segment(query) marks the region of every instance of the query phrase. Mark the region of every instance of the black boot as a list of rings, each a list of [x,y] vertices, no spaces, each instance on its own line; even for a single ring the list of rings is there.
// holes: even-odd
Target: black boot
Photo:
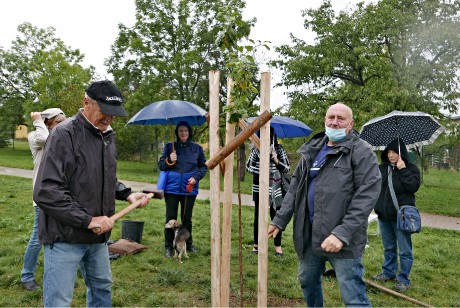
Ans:
[[[172,248],[166,248],[165,251],[165,257],[168,258],[172,258],[173,256],[173,252]]]

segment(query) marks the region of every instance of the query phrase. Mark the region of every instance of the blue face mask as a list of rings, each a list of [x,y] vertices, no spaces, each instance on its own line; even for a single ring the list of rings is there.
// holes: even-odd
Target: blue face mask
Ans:
[[[325,131],[326,135],[332,143],[333,142],[339,142],[345,139],[346,137],[346,128],[334,129],[325,126]]]

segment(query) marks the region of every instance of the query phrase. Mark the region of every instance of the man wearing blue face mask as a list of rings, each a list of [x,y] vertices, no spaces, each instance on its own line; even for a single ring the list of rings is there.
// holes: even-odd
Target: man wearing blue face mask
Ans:
[[[325,264],[328,260],[335,271],[343,302],[347,306],[372,306],[366,294],[366,286],[363,279],[364,271],[362,256],[367,240],[367,219],[380,193],[381,177],[376,158],[369,144],[359,138],[358,134],[352,130],[354,123],[352,111],[348,106],[338,102],[328,108],[325,118],[325,132],[318,133],[300,148],[298,152],[301,157],[292,177],[290,187],[279,210],[269,226],[268,235],[275,237],[279,231],[284,230],[294,214],[294,244],[299,260],[299,269],[298,273],[305,300],[309,307],[320,307],[324,306],[321,278],[325,270]]]

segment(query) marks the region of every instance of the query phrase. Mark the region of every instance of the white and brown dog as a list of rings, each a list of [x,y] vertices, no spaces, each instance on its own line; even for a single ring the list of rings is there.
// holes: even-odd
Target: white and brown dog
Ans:
[[[173,244],[174,252],[174,258],[181,263],[183,263],[182,260],[182,255],[183,257],[188,258],[186,246],[186,242],[190,236],[190,232],[184,227],[176,220],[172,219],[172,220],[165,224],[165,228],[170,228],[174,230],[175,237],[174,238]]]

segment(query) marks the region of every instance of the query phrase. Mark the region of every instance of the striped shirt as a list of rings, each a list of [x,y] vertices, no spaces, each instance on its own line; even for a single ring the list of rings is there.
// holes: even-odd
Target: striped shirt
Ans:
[[[278,144],[275,148],[279,159],[278,165],[270,158],[269,175],[269,187],[270,205],[280,207],[282,200],[281,177],[281,173],[288,173],[290,169],[290,164],[286,153],[282,145]],[[252,186],[253,196],[259,194],[259,185],[260,163],[260,153],[254,146],[251,150],[249,158],[246,164],[246,169],[249,173],[253,174],[253,184]]]

